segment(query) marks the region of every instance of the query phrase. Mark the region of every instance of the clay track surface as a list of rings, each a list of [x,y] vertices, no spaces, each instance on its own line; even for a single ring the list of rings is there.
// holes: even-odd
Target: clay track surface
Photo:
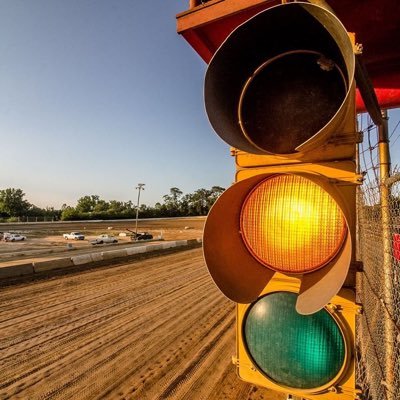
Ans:
[[[234,305],[220,294],[212,282],[205,268],[200,248],[140,261],[46,280],[0,288],[0,399],[196,399],[229,399],[274,400],[285,398],[240,381],[236,376],[230,357],[235,353],[235,322]]]

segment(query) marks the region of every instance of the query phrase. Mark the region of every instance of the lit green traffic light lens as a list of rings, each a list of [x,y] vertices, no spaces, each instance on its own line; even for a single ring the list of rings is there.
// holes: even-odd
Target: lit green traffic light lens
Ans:
[[[341,331],[337,323],[328,311],[323,309],[311,315],[301,315],[296,312],[295,307],[297,295],[289,292],[274,292],[261,298],[251,305],[245,317],[243,332],[244,338],[249,354],[260,371],[274,382],[287,387],[301,389],[310,389],[322,387],[332,381],[339,373],[344,365],[346,353],[345,342]]]

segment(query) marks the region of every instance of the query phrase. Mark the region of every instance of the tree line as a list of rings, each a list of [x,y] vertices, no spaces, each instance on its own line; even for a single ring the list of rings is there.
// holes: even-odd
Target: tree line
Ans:
[[[22,189],[8,188],[0,191],[0,221],[4,222],[9,221],[27,221],[33,218],[37,218],[49,220],[60,220],[69,221],[73,220],[114,219],[131,219],[136,217],[136,205],[131,201],[126,202],[115,200],[106,201],[97,195],[87,195],[79,198],[75,207],[63,204],[61,210],[57,210],[52,207],[41,208],[34,205],[25,199],[25,194]],[[184,194],[179,188],[175,187],[171,188],[169,194],[163,195],[163,202],[157,202],[153,207],[142,203],[139,207],[139,212],[140,218],[195,216],[206,215],[213,204],[225,189],[219,186],[214,186],[209,189],[200,189],[188,194]]]

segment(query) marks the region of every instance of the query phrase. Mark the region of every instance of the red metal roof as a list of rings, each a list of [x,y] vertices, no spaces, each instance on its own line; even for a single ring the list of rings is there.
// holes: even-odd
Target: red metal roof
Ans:
[[[379,103],[382,108],[400,107],[400,0],[326,0],[348,31],[356,33],[356,42],[363,44],[363,58],[375,89]],[[178,32],[181,33],[198,54],[208,63],[214,53],[229,34],[240,24],[259,12],[270,7],[282,3],[278,0],[212,0],[178,15]],[[363,111],[364,107],[361,97],[357,94],[357,111]]]

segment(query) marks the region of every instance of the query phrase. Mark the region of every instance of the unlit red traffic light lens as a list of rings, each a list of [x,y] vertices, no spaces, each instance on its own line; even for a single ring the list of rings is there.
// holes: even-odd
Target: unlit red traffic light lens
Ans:
[[[322,54],[314,51],[304,50],[286,52],[268,61],[257,70],[248,81],[242,93],[239,106],[239,122],[245,136],[258,148],[265,151],[278,154],[296,153],[296,148],[304,143],[323,128],[335,115],[345,98],[347,90],[345,81],[342,72],[333,61],[328,59]],[[324,68],[320,67],[324,60],[329,63],[329,67]],[[290,113],[290,118],[284,116]],[[315,106],[319,106],[317,112]]]
[[[246,199],[241,212],[241,228],[242,236],[247,247],[253,255],[257,259],[263,264],[279,272],[300,274],[313,271],[325,265],[337,254],[344,242],[347,230],[347,226],[342,211],[331,195],[320,186],[312,181],[301,176],[281,174],[266,179],[256,186]]]
[[[296,294],[288,292],[275,292],[261,298],[251,305],[246,315],[243,327],[243,333],[247,350],[260,372],[276,383],[292,388],[301,389],[311,389],[323,387],[340,375],[346,359],[346,349],[343,335],[335,319],[324,309],[311,315],[300,315],[295,311]]]

